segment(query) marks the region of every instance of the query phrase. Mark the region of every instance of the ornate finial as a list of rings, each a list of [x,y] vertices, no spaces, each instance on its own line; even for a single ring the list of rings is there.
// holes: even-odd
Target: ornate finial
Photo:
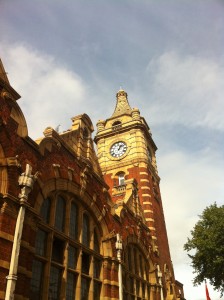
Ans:
[[[57,126],[55,129],[56,132],[59,133],[59,129],[61,125],[60,124],[58,125]]]
[[[128,101],[128,96],[126,92],[122,89],[120,89],[117,93],[116,95],[117,101],[114,113],[113,113],[112,117],[124,114],[131,114],[131,108]]]
[[[5,70],[2,62],[0,58],[0,78],[8,84],[10,84],[8,79],[7,74],[8,74]]]
[[[37,179],[39,174],[39,172],[37,172],[33,175],[30,173],[32,173],[32,169],[31,165],[27,164],[26,165],[26,170],[20,175],[18,181],[20,187],[21,185],[21,192],[19,195],[20,200],[20,204],[22,204],[27,203],[28,197],[28,195],[31,191],[33,187],[34,183]]]

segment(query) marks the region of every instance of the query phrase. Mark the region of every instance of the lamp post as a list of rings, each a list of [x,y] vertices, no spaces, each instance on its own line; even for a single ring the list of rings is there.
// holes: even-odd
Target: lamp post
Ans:
[[[21,188],[21,192],[19,195],[19,201],[20,205],[19,212],[17,217],[15,230],[12,251],[9,271],[9,275],[6,277],[7,281],[5,300],[14,300],[14,293],[16,285],[18,268],[18,262],[19,258],[21,241],[26,207],[28,199],[28,196],[31,191],[33,187],[34,182],[37,178],[37,172],[35,175],[31,175],[32,167],[27,163],[25,172],[20,175],[18,181]]]
[[[119,233],[118,235],[117,233],[116,238],[117,238],[115,246],[117,251],[117,258],[119,263],[118,274],[119,293],[119,300],[123,300],[123,291],[122,274],[122,267],[121,262],[122,246],[122,241]]]

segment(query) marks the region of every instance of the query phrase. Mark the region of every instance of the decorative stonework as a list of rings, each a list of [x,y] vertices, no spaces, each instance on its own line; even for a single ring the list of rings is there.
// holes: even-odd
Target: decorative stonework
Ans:
[[[80,194],[82,197],[85,192],[88,182],[88,173],[89,175],[90,168],[87,164],[82,172],[81,171],[80,178],[81,187],[80,192]]]
[[[124,90],[119,90],[116,96],[117,98],[117,102],[114,113],[113,113],[112,117],[118,116],[124,114],[131,114],[131,108],[128,101],[127,94]]]
[[[74,169],[70,167],[68,167],[68,178],[71,182],[73,179]]]
[[[1,97],[5,99],[6,100],[15,100],[13,96],[8,92],[4,90],[1,92]]]
[[[28,196],[31,191],[33,187],[34,182],[37,180],[38,176],[39,173],[37,172],[33,175],[31,174],[32,170],[32,167],[28,164],[27,163],[25,172],[20,175],[18,181],[20,187],[21,185],[21,191],[19,195],[20,203],[23,204],[28,201]]]
[[[54,171],[55,177],[58,178],[60,177],[60,165],[58,164],[53,164],[52,166]]]

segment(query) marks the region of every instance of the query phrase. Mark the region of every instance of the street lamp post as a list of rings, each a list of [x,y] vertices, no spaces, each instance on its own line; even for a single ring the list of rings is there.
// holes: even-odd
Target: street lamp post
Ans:
[[[12,251],[9,271],[9,275],[6,277],[7,281],[5,300],[14,300],[14,293],[16,285],[18,268],[18,262],[19,258],[21,241],[26,208],[28,199],[28,196],[31,191],[33,187],[34,182],[37,178],[37,172],[35,175],[31,175],[32,167],[27,163],[25,172],[20,175],[18,181],[21,188],[21,192],[19,195],[19,200],[20,206],[16,222]]]
[[[117,234],[117,238],[115,248],[116,246],[117,254],[117,258],[119,263],[118,276],[119,292],[119,300],[123,300],[123,291],[122,274],[122,266],[121,262],[122,246],[122,241],[120,235],[121,234]]]

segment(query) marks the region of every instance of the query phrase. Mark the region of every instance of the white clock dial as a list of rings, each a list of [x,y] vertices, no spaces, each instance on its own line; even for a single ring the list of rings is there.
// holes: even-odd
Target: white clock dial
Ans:
[[[114,157],[120,157],[125,153],[127,149],[127,145],[123,142],[122,141],[114,143],[110,149],[110,154]]]

